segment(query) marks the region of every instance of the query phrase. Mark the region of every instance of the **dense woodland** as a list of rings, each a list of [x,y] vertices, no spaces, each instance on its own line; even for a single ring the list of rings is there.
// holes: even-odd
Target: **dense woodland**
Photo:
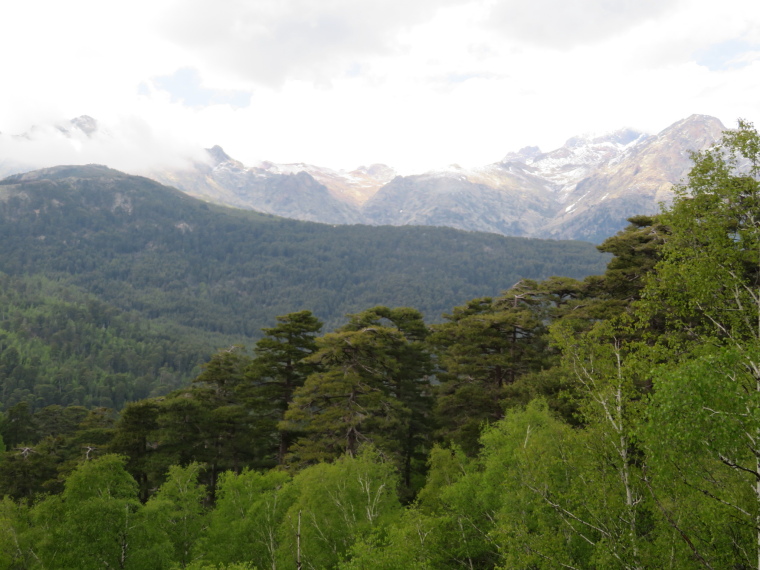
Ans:
[[[522,280],[496,297],[475,298],[451,309],[440,323],[428,324],[419,309],[378,305],[355,312],[329,333],[311,310],[279,315],[252,346],[231,346],[215,353],[188,387],[127,403],[119,413],[103,407],[15,404],[4,413],[0,427],[5,446],[0,465],[0,568],[335,568],[343,570],[440,569],[531,569],[760,568],[760,137],[751,124],[740,122],[739,130],[726,132],[720,146],[694,156],[695,165],[672,206],[655,217],[632,217],[628,228],[599,246],[613,256],[603,274],[579,280],[568,277]],[[3,371],[15,361],[2,350]],[[117,322],[127,332],[132,325],[127,318]]]
[[[250,347],[279,315],[307,309],[325,323],[325,332],[341,326],[346,315],[377,305],[416,307],[429,323],[440,322],[442,313],[476,295],[494,294],[524,278],[543,278],[566,271],[579,278],[602,271],[607,258],[588,243],[522,239],[442,228],[338,226],[302,222],[209,205],[151,181],[98,166],[59,167],[0,180],[0,377],[3,381],[0,411],[26,401],[33,411],[50,405],[121,408],[126,402],[165,394],[190,382],[217,349],[239,344]]]

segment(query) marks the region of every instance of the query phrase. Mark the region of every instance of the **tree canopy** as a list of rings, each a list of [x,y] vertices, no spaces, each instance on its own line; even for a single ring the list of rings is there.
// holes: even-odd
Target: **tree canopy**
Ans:
[[[656,216],[632,217],[628,227],[599,246],[614,255],[603,274],[584,278],[523,279],[496,296],[477,297],[448,311],[442,323],[429,324],[417,308],[380,305],[347,315],[342,325],[322,334],[320,320],[308,310],[279,315],[251,349],[233,344],[216,352],[185,387],[127,404],[118,414],[106,407],[12,405],[0,416],[0,433],[6,446],[0,460],[0,568],[332,568],[344,570],[439,569],[677,569],[760,568],[760,134],[743,120],[713,149],[694,155],[694,168],[669,207]],[[13,375],[25,357],[9,345],[0,352],[0,372]]]

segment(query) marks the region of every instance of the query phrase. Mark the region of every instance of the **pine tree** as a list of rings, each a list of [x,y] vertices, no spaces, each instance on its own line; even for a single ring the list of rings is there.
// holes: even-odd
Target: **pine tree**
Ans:
[[[278,428],[296,389],[303,385],[307,376],[317,371],[320,365],[306,358],[316,351],[316,336],[322,328],[322,323],[309,311],[301,311],[277,317],[279,324],[274,327],[262,329],[266,336],[257,342],[254,351],[256,356],[247,369],[245,375],[245,384],[239,389],[239,395],[257,416],[257,431],[261,437],[268,438],[275,434],[277,439],[275,456],[278,464],[283,463],[285,455],[294,435],[292,432]]]

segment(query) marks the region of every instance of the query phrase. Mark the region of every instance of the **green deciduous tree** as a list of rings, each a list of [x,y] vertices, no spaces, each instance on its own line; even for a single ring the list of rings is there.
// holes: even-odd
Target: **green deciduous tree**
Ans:
[[[262,473],[249,470],[237,474],[229,471],[222,474],[220,478],[216,504],[208,519],[208,528],[202,540],[197,543],[194,552],[200,559],[214,565],[227,565],[247,563],[258,568],[275,568],[282,538],[279,530],[289,509],[296,497],[295,490],[290,483],[291,477],[285,472],[273,470]]]
[[[299,555],[303,568],[335,568],[340,560],[347,555],[351,546],[357,539],[386,524],[400,515],[402,509],[396,493],[397,477],[394,466],[388,462],[371,446],[366,446],[354,456],[346,454],[331,464],[323,463],[311,466],[297,474],[293,481],[297,497],[288,510],[280,528],[280,544],[278,556],[278,567],[296,567]]]
[[[679,539],[680,559],[695,561],[694,567],[712,568],[735,567],[757,567],[760,563],[757,559],[758,481],[758,435],[760,431],[760,394],[757,374],[746,364],[760,356],[730,348],[703,347],[682,363],[660,367],[655,374],[655,393],[649,409],[649,424],[643,434],[648,450],[648,485],[662,517]]]
[[[34,506],[33,511],[35,553],[44,567],[67,569],[88,569],[117,568],[121,569],[166,568],[169,564],[166,536],[154,531],[144,518],[141,505],[137,499],[137,484],[124,468],[124,460],[118,456],[107,455],[97,459],[85,462],[67,478],[64,492],[60,495],[51,496]]]
[[[751,123],[741,122],[738,130],[725,132],[721,144],[710,150],[694,155],[695,164],[685,185],[678,187],[673,206],[659,218],[668,227],[669,233],[662,250],[663,259],[656,267],[656,274],[645,291],[646,302],[641,314],[661,313],[672,338],[700,344],[711,338],[741,346],[749,340],[760,338],[758,286],[760,281],[760,138]]]
[[[28,505],[14,502],[7,496],[0,501],[0,568],[8,569],[33,567],[33,546],[29,537],[29,531],[31,523]]]
[[[751,124],[740,120],[738,129],[726,132],[718,146],[693,156],[695,163],[686,183],[679,187],[672,207],[659,217],[670,231],[662,250],[662,257],[646,287],[636,314],[646,324],[657,318],[666,327],[650,340],[656,360],[665,361],[652,371],[654,387],[646,440],[652,477],[651,490],[664,520],[682,540],[682,550],[702,567],[760,567],[760,336],[760,136]]]
[[[643,396],[640,365],[635,353],[637,347],[626,335],[628,329],[622,320],[613,319],[598,323],[588,332],[578,336],[572,327],[560,322],[552,328],[552,337],[562,352],[562,364],[577,383],[584,426],[583,434],[586,457],[576,456],[573,462],[586,468],[573,483],[575,492],[591,493],[591,485],[585,486],[581,481],[594,475],[594,486],[601,500],[595,501],[588,496],[583,506],[585,515],[575,515],[558,501],[555,508],[569,518],[575,518],[583,526],[574,528],[583,535],[581,529],[596,531],[596,539],[587,538],[595,547],[594,558],[605,562],[608,567],[643,568],[649,566],[647,546],[651,543],[651,511],[642,477],[642,454],[635,435],[641,424]],[[543,498],[552,505],[551,486]]]
[[[186,467],[174,466],[170,467],[166,480],[146,504],[144,516],[167,536],[173,547],[172,560],[182,568],[186,568],[193,560],[192,551],[203,530],[205,510],[203,504],[206,498],[206,490],[198,481],[200,466],[195,462]]]

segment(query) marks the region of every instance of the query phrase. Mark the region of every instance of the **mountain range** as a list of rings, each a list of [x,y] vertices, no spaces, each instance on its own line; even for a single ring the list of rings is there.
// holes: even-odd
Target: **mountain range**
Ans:
[[[228,156],[218,145],[208,150],[208,162],[195,162],[191,168],[149,173],[150,177],[202,199],[297,219],[337,224],[442,226],[514,236],[585,240],[599,243],[625,226],[628,216],[654,213],[672,198],[672,187],[683,180],[691,167],[691,153],[711,147],[726,128],[717,118],[695,114],[651,136],[628,128],[601,135],[572,137],[560,148],[545,153],[535,146],[508,153],[500,162],[475,169],[464,169],[454,165],[447,169],[408,176],[398,176],[389,166],[377,164],[350,171],[337,171],[306,164],[275,164],[268,161],[248,167]]]
[[[441,226],[513,236],[583,240],[599,243],[625,226],[628,216],[654,213],[672,198],[672,187],[683,180],[691,167],[691,153],[711,147],[726,129],[718,119],[704,115],[692,115],[651,136],[628,128],[605,134],[572,137],[560,148],[547,152],[531,146],[506,154],[500,162],[469,170],[453,165],[446,169],[400,177],[391,167],[377,163],[345,172],[307,164],[278,164],[267,161],[248,166],[228,155],[219,145],[206,150],[202,157],[183,167],[157,168],[140,173],[205,201],[305,221],[340,224]],[[64,136],[91,137],[100,127],[94,118],[83,116],[56,126]],[[13,164],[0,158],[0,176],[32,169],[36,166]]]

